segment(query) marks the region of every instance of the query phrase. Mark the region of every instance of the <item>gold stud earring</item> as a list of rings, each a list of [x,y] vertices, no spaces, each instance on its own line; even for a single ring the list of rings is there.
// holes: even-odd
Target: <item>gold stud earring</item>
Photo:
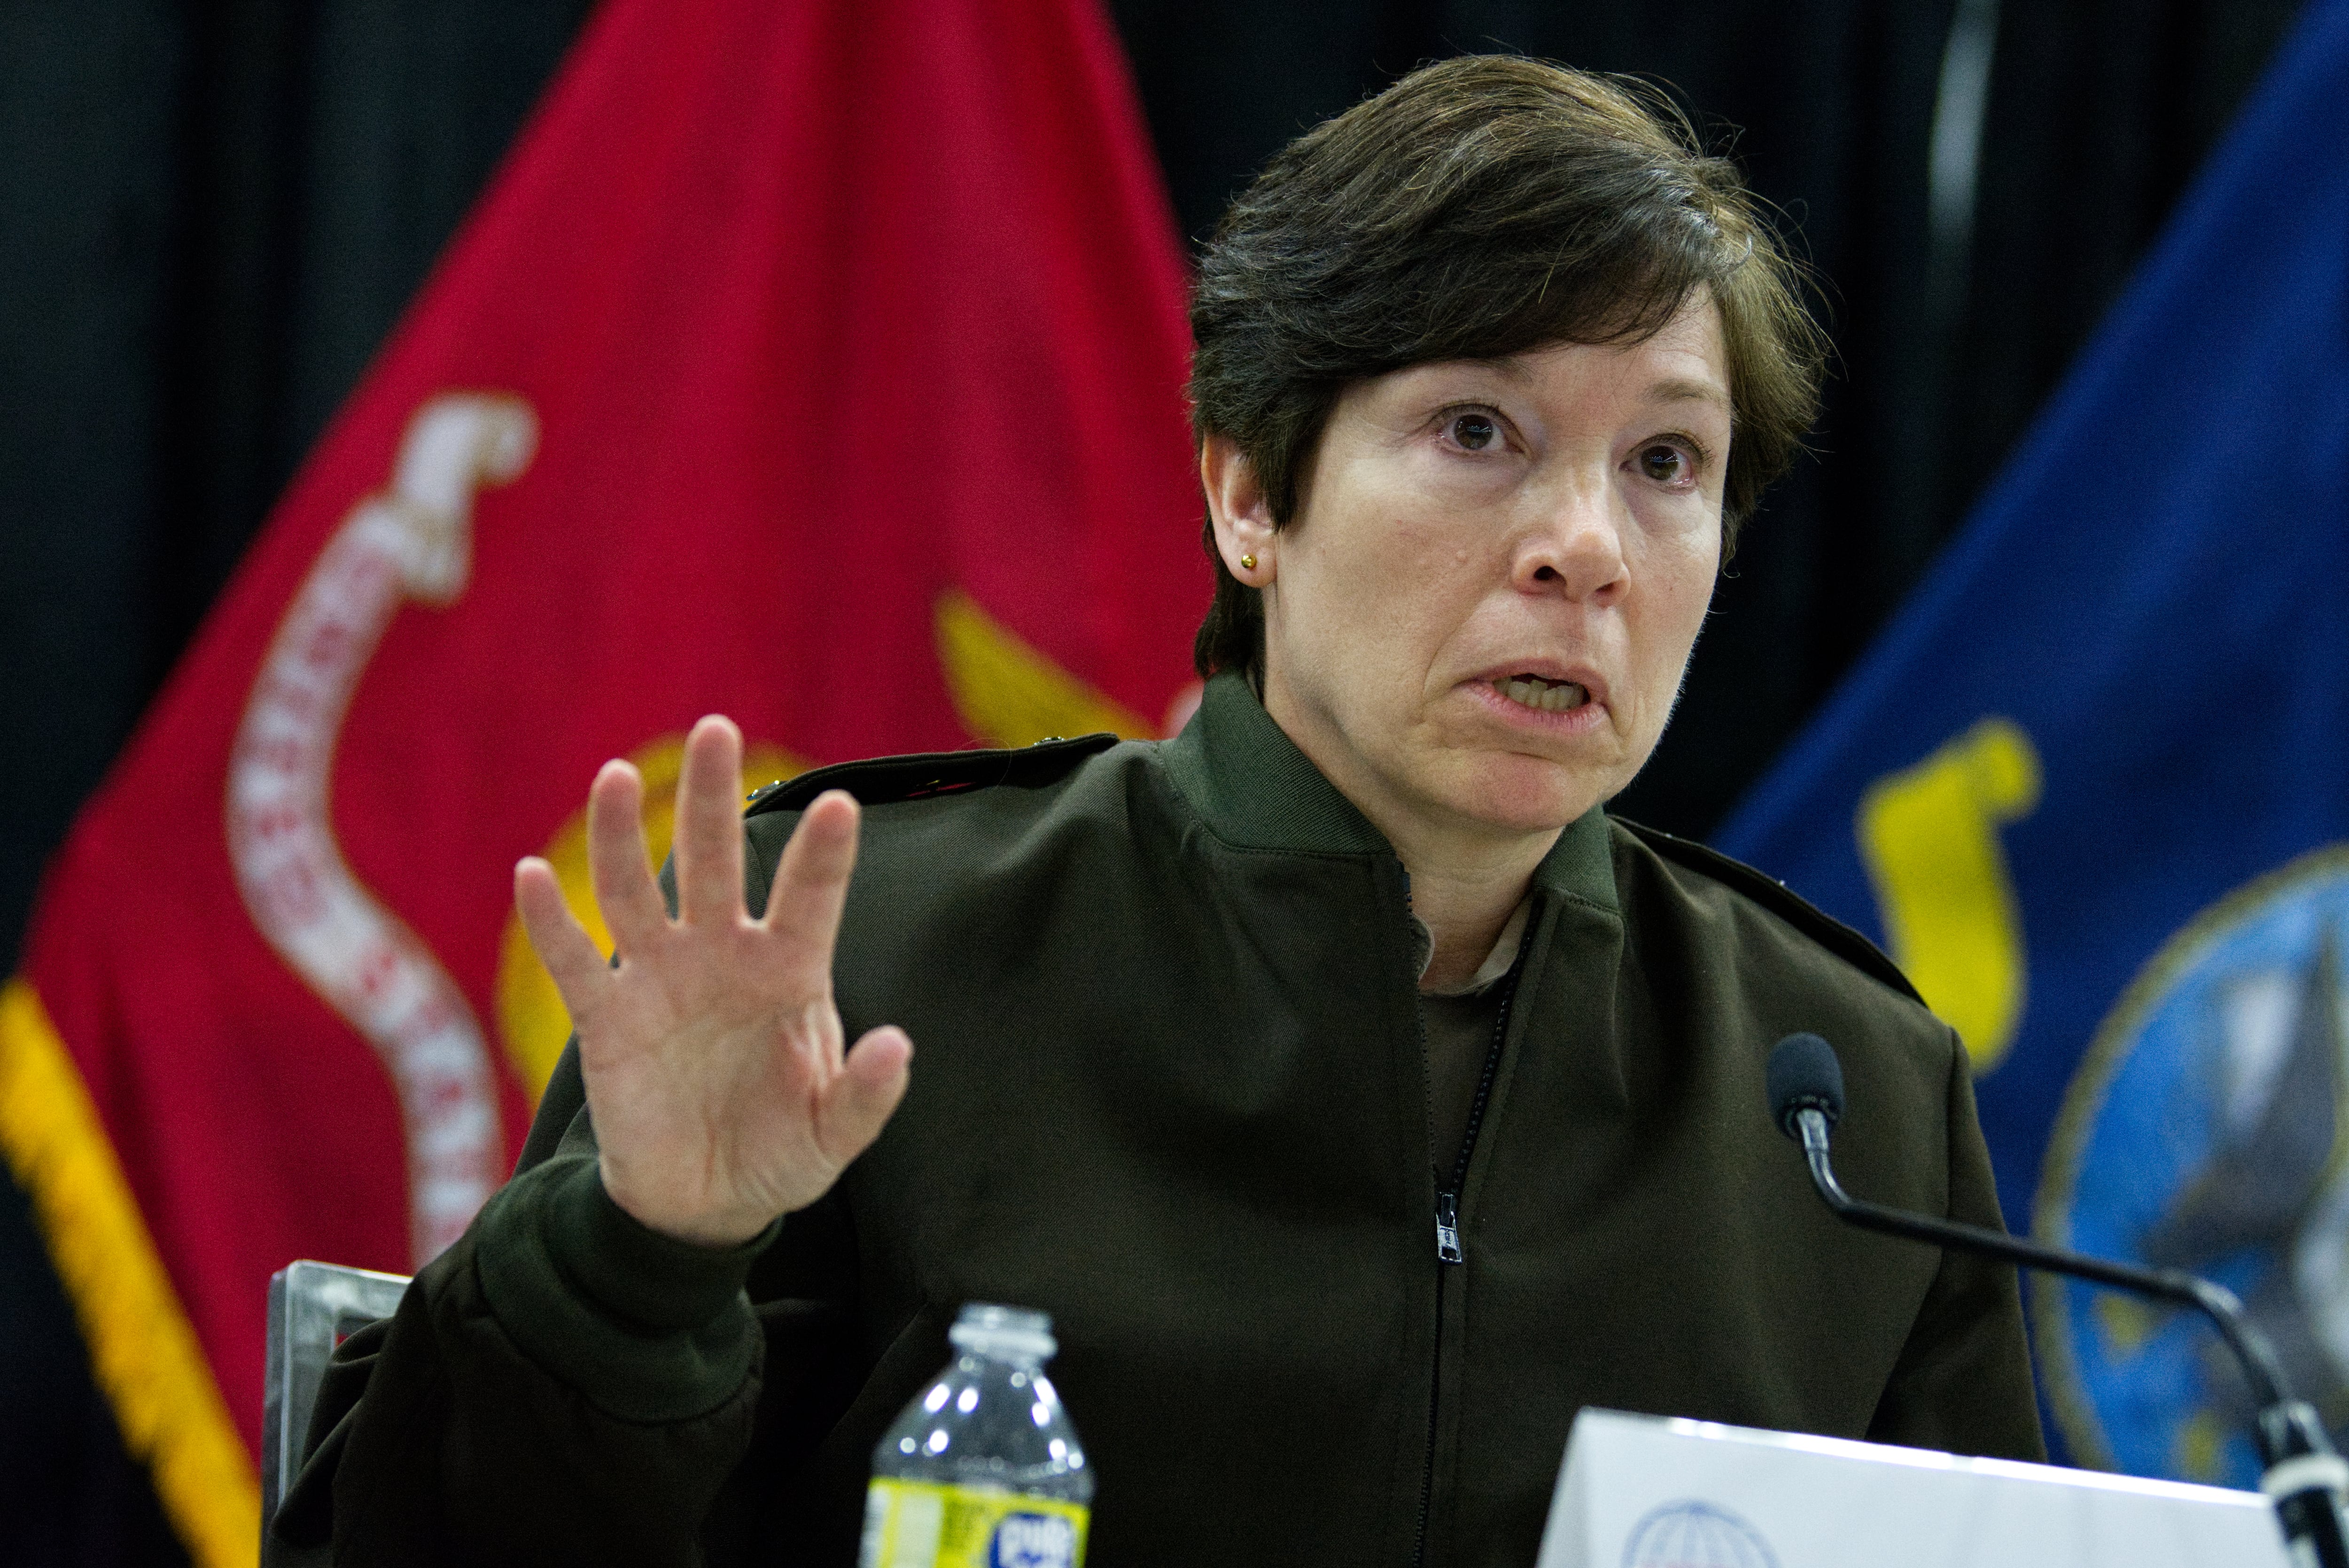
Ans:
[[[1243,570],[1253,571],[1257,566],[1257,558],[1252,553],[1241,555],[1239,564]]]

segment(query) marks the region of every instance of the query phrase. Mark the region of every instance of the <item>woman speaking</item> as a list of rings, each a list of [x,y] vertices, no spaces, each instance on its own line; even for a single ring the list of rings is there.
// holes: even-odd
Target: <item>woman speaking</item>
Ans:
[[[807,776],[738,811],[740,738],[722,718],[693,730],[680,790],[671,906],[647,864],[635,772],[608,764],[588,801],[595,890],[618,948],[607,967],[536,860],[517,870],[520,911],[578,1026],[512,1182],[329,1375],[307,1467],[275,1528],[348,1562],[853,1563],[874,1443],[947,1356],[946,1330],[965,1300],[1017,1302],[1054,1315],[1059,1382],[1101,1478],[1091,1559],[1100,1564],[1496,1565],[1531,1563],[1570,1421],[1587,1405],[2034,1459],[2041,1448],[2015,1288],[2003,1271],[1840,1228],[1764,1111],[1765,1053],[1797,1028],[1840,1047],[1856,1109],[1837,1143],[1847,1180],[1884,1202],[1998,1224],[1961,1045],[1866,944],[1744,867],[1605,815],[1661,737],[1734,530],[1795,450],[1813,409],[1824,347],[1737,176],[1656,101],[1612,81],[1517,58],[1433,65],[1300,139],[1237,201],[1204,259],[1194,301],[1195,426],[1218,589],[1196,645],[1206,696],[1180,738],[854,763]],[[1027,463],[1050,465],[1051,410],[1038,409]]]

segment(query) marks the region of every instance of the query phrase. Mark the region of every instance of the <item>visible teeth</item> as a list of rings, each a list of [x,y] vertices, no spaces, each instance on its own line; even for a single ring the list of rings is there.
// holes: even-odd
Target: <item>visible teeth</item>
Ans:
[[[1579,706],[1588,699],[1587,690],[1578,684],[1568,682],[1553,683],[1541,677],[1521,676],[1503,679],[1494,683],[1498,690],[1512,701],[1543,711],[1562,712]]]

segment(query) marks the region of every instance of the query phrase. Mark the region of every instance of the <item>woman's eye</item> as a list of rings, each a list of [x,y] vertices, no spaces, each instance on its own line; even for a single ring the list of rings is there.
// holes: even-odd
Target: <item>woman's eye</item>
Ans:
[[[1678,484],[1690,478],[1692,465],[1688,453],[1679,447],[1664,443],[1656,443],[1642,449],[1637,459],[1641,471],[1649,478],[1661,483]]]
[[[1449,432],[1453,439],[1461,447],[1471,451],[1482,451],[1500,439],[1500,431],[1496,421],[1489,415],[1472,412],[1456,415],[1450,422]]]

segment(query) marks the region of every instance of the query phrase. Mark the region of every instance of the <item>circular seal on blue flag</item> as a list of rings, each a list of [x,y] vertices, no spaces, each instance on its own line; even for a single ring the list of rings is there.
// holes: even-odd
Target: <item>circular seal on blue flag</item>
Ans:
[[[1663,1503],[1641,1518],[1629,1533],[1621,1568],[1778,1568],[1777,1562],[1764,1538],[1742,1518],[1726,1509],[1699,1499]]]
[[[2125,992],[2086,1054],[2065,1099],[2043,1171],[2035,1228],[2042,1239],[2096,1254],[2200,1274],[2233,1289],[2276,1348],[2289,1378],[2338,1434],[2349,1416],[2349,995],[2344,989],[2344,944],[2349,942],[2349,845],[2309,854],[2230,895],[2170,938]],[[2034,1326],[2043,1374],[2061,1431],[2077,1461],[2137,1473],[2250,1488],[2261,1471],[2248,1430],[2252,1401],[2225,1347],[2201,1315],[2042,1274],[2033,1278]]]

